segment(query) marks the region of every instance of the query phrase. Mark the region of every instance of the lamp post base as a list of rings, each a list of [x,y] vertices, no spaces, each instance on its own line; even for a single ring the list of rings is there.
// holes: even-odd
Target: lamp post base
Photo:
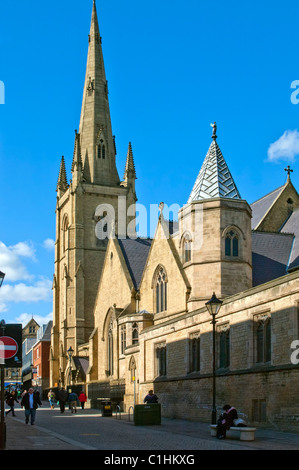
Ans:
[[[6,423],[1,423],[0,430],[0,450],[4,450],[6,447]]]

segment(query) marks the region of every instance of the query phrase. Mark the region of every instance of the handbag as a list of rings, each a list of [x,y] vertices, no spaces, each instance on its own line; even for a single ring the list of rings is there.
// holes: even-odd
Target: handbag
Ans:
[[[234,426],[239,427],[237,426],[241,427],[245,427],[247,426],[246,422],[242,419],[240,418],[238,418],[233,421]]]

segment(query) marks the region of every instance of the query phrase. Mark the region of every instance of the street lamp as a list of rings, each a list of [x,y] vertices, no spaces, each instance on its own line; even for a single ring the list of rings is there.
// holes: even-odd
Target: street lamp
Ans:
[[[217,420],[216,399],[216,363],[215,340],[215,336],[216,316],[219,312],[222,304],[222,301],[217,298],[214,291],[212,298],[205,304],[208,311],[212,317],[213,333],[213,395],[212,418],[212,424],[216,424]]]
[[[1,450],[5,449],[6,443],[6,434],[5,413],[5,405],[4,400],[5,402],[4,380],[4,369],[5,365],[4,352],[3,350],[3,360],[2,358],[0,359],[1,377],[1,418],[0,439],[0,448]],[[5,327],[6,325],[5,320],[1,320],[0,325],[0,345],[1,343],[1,337],[6,335],[5,334]],[[4,275],[1,283],[2,284],[4,277]]]
[[[72,347],[70,345],[70,347],[67,351],[70,364],[70,385],[72,385],[72,358],[74,351]]]

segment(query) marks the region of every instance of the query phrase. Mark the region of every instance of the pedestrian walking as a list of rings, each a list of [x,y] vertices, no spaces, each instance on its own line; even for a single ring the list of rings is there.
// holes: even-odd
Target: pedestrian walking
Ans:
[[[14,409],[15,407],[15,402],[19,403],[18,398],[17,400],[17,395],[15,391],[12,391],[11,393],[7,395],[6,402],[6,403],[10,408],[6,413],[6,417],[8,414],[8,413],[12,412],[12,416],[14,417],[16,416],[15,413]]]
[[[52,390],[51,388],[50,391],[48,393],[48,398],[51,409],[54,409],[54,403],[55,395],[53,391]]]
[[[86,400],[87,402],[87,397],[83,391],[79,394],[79,400],[81,405],[82,411],[84,408]]]
[[[60,390],[59,389],[56,396],[57,402],[59,405],[61,413],[64,413],[65,409],[65,405],[68,399],[68,393],[65,389],[63,386]]]
[[[25,423],[28,424],[29,422],[29,417],[30,419],[31,425],[35,425],[36,411],[38,407],[38,406],[42,406],[41,400],[40,399],[39,394],[34,393],[33,388],[30,388],[26,394],[24,396],[21,402],[21,406],[25,407]]]
[[[71,391],[68,397],[68,401],[70,402],[70,407],[72,414],[75,410],[75,414],[77,411],[77,405],[78,397],[76,393]]]

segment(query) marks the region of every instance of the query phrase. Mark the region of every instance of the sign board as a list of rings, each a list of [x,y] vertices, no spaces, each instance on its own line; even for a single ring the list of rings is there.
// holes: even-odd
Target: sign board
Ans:
[[[0,359],[2,359],[7,360],[12,358],[17,354],[18,350],[18,345],[16,341],[12,338],[7,336],[4,336],[0,337]]]
[[[16,368],[22,366],[22,324],[6,324],[4,331],[0,330],[0,364],[4,364],[6,368],[7,367],[12,367]]]

